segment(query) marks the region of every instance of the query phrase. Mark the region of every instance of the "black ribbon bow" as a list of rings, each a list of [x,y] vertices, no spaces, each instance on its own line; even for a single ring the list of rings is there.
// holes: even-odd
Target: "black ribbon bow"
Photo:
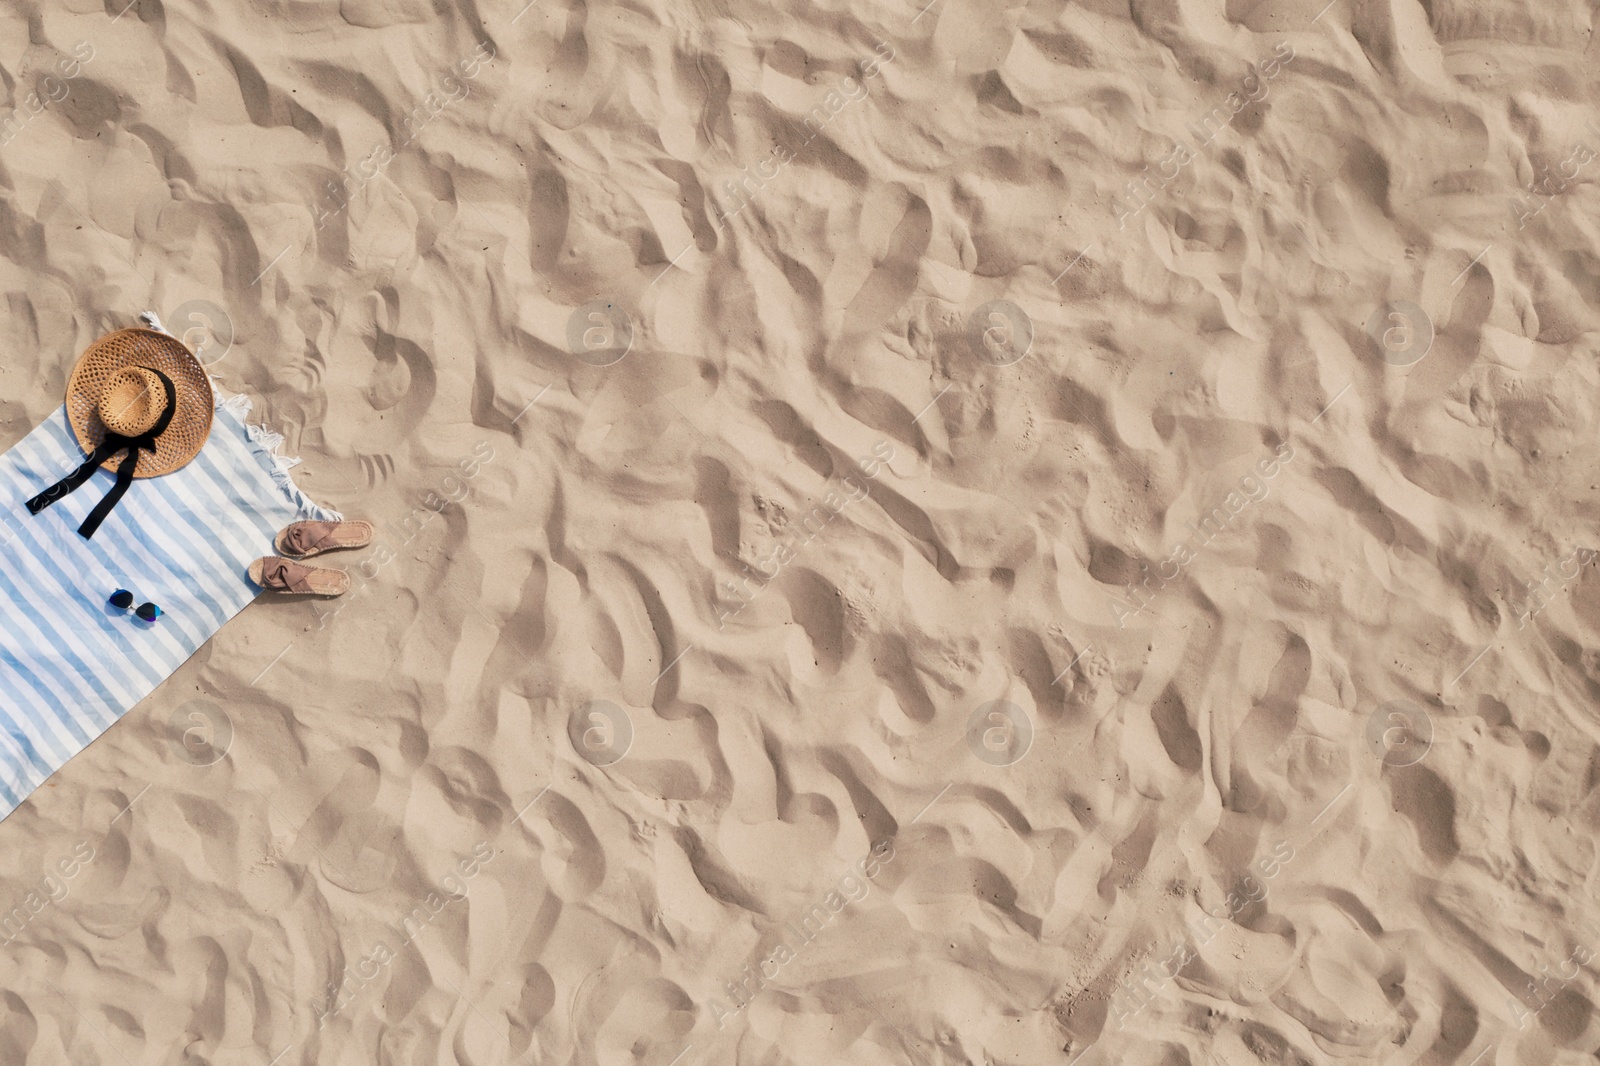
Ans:
[[[126,449],[127,454],[116,470],[116,482],[103,499],[89,514],[77,531],[86,539],[91,538],[104,520],[116,506],[132,484],[141,451],[156,452],[158,438],[168,428],[176,410],[176,393],[172,381],[157,369],[149,368],[160,379],[166,394],[166,407],[156,422],[147,432],[136,437],[126,437],[108,429],[102,442],[75,471],[53,486],[27,502],[26,506],[31,515],[36,515],[59,499],[75,491],[87,482],[101,465],[120,451]]]

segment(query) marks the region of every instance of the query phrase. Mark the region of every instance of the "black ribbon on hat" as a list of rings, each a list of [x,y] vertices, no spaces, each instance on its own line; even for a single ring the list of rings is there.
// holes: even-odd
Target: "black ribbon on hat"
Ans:
[[[156,452],[158,438],[169,426],[177,407],[175,386],[167,376],[155,368],[141,368],[150,370],[160,379],[166,394],[166,407],[153,426],[146,432],[135,437],[124,436],[108,429],[102,442],[75,471],[50,488],[27,502],[26,506],[31,515],[36,515],[59,499],[75,491],[87,482],[101,465],[125,448],[127,453],[117,469],[115,484],[81,524],[77,532],[86,539],[91,538],[131,486],[141,451]]]

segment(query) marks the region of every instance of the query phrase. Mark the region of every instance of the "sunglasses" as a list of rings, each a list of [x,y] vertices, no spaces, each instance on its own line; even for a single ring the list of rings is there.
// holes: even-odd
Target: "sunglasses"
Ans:
[[[136,607],[135,614],[143,621],[153,623],[164,613],[155,603],[147,602]],[[118,609],[125,610],[133,606],[134,602],[134,595],[127,590],[119,589],[113,593],[109,600],[110,604]]]

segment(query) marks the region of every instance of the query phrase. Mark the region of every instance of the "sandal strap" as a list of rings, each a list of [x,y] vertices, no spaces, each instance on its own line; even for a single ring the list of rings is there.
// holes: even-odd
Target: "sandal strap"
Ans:
[[[286,559],[275,557],[264,562],[262,569],[262,579],[263,587],[271,590],[293,592],[311,592],[309,578],[314,573],[313,569]]]
[[[304,554],[319,548],[337,531],[341,523],[329,521],[302,521],[290,525],[286,531],[284,539],[288,547],[298,554]]]

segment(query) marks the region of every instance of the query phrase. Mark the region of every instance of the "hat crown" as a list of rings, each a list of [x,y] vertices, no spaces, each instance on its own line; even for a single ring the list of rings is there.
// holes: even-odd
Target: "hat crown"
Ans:
[[[125,366],[108,374],[97,408],[101,421],[111,432],[127,437],[136,437],[152,429],[165,411],[168,401],[164,385],[155,371],[139,366]]]

